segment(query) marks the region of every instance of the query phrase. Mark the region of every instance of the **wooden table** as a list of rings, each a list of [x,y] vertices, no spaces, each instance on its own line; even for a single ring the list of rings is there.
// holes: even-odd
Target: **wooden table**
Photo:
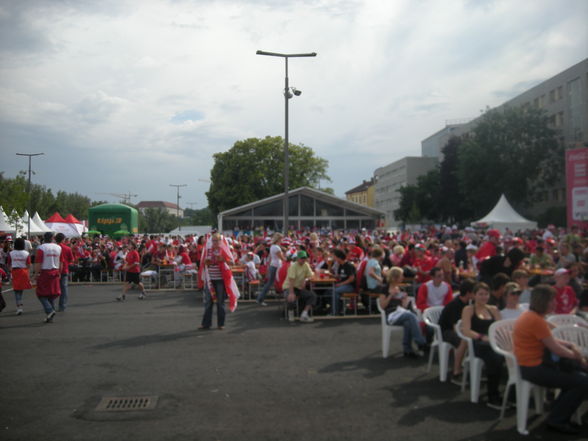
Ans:
[[[335,293],[334,294],[335,285],[338,280],[330,275],[315,275],[313,278],[309,279],[310,290],[316,293],[317,290],[328,291],[332,298],[331,303],[331,313],[334,313]]]
[[[235,281],[240,288],[241,293],[245,293],[245,267],[243,266],[232,266],[231,269]]]

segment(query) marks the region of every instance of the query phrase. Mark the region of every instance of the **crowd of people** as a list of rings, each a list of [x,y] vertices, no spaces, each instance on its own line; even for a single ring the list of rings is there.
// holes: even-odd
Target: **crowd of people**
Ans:
[[[493,322],[504,319],[517,319],[514,337],[516,354],[520,361],[522,375],[534,383],[560,387],[563,391],[553,406],[548,422],[556,430],[572,432],[576,430],[570,423],[571,414],[588,395],[587,361],[576,347],[553,338],[544,317],[548,314],[581,314],[588,311],[588,237],[575,226],[568,231],[554,228],[516,233],[444,227],[414,232],[298,232],[285,235],[261,231],[223,235],[215,233],[200,237],[190,236],[140,235],[118,239],[106,237],[87,237],[67,239],[61,234],[46,233],[42,240],[19,238],[13,242],[7,237],[0,246],[0,268],[5,280],[12,280],[17,316],[24,313],[23,291],[34,288],[46,314],[45,322],[52,323],[57,311],[65,311],[68,303],[68,279],[85,281],[88,273],[94,274],[93,280],[100,281],[103,272],[121,272],[125,274],[122,294],[116,299],[124,302],[128,290],[135,284],[140,289],[139,300],[146,296],[139,274],[156,271],[162,266],[173,266],[176,272],[198,271],[199,288],[204,292],[204,312],[200,329],[211,329],[214,304],[217,310],[217,328],[225,327],[225,300],[229,300],[229,311],[236,310],[239,293],[232,271],[235,266],[243,268],[247,282],[262,283],[255,300],[263,308],[270,290],[283,294],[288,320],[294,320],[295,312],[300,306],[300,322],[309,323],[319,308],[335,316],[342,314],[345,307],[370,313],[375,303],[385,313],[388,324],[404,328],[402,344],[404,357],[419,358],[426,352],[431,339],[430,331],[421,320],[422,313],[431,306],[444,306],[439,322],[444,340],[454,346],[453,382],[461,385],[462,363],[467,346],[454,327],[461,319],[461,333],[474,340],[475,355],[484,361],[487,378],[487,404],[500,409],[502,401],[499,392],[505,360],[489,346],[488,330]],[[318,293],[309,288],[308,281],[317,274],[334,278],[333,289]],[[562,359],[571,360],[575,363],[556,382],[552,377]],[[342,297],[350,293],[357,294],[355,302],[342,302]],[[547,349],[558,358],[545,358],[543,352]]]

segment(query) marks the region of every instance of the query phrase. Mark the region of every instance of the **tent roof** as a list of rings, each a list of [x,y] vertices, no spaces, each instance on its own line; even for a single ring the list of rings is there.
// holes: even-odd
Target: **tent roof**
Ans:
[[[13,226],[9,225],[7,218],[1,206],[0,207],[0,231],[3,232],[14,232],[15,228]]]
[[[65,219],[64,221],[68,223],[75,223],[80,224],[81,222],[71,214],[69,214]]]
[[[513,228],[536,228],[537,224],[536,222],[529,220],[523,217],[514,210],[506,198],[504,194],[503,194],[494,208],[484,217],[472,223],[473,224],[478,224],[482,223],[490,225],[496,228],[504,227]]]
[[[66,222],[61,215],[57,212],[55,212],[51,217],[44,221],[47,223],[55,223],[59,222],[63,223]]]

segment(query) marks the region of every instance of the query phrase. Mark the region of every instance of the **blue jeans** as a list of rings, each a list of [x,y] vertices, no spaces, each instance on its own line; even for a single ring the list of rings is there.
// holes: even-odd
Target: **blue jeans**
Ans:
[[[68,294],[68,274],[62,274],[60,277],[60,282],[61,294],[59,300],[59,309],[63,311],[64,310],[65,310],[67,306]]]
[[[389,324],[396,326],[403,326],[404,330],[402,343],[404,352],[413,352],[412,342],[413,340],[420,346],[426,344],[426,341],[421,332],[417,317],[414,313],[409,311],[405,312],[392,323]]]
[[[217,326],[224,326],[225,318],[225,305],[226,293],[223,280],[212,280],[211,282],[216,293],[217,315]],[[204,314],[202,320],[201,326],[208,328],[212,326],[212,312],[214,304],[212,296],[208,288],[205,285],[204,294]]]
[[[335,288],[332,292],[332,311],[333,315],[337,315],[339,312],[339,306],[340,302],[341,294],[346,293],[354,292],[355,290],[353,284],[346,284]]]
[[[269,290],[273,285],[275,281],[277,272],[278,271],[278,267],[272,266],[270,266],[268,270],[268,279],[262,290],[259,294],[256,300],[260,303],[264,300],[266,295]]]
[[[17,308],[23,305],[23,299],[22,301],[23,295],[23,291],[21,290],[14,290],[14,294]]]
[[[55,296],[48,297],[42,296],[38,296],[38,298],[42,305],[46,314],[49,314],[55,310],[54,304]]]

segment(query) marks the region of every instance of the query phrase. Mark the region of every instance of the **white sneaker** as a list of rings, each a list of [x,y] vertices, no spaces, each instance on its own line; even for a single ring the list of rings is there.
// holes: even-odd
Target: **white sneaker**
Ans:
[[[23,314],[23,310],[22,308],[18,308],[16,311],[16,315],[19,316]]]
[[[314,319],[307,314],[309,313],[302,313],[300,317],[300,321],[303,322],[309,323],[314,322]]]
[[[145,294],[141,293],[138,298],[139,300],[143,300],[145,298]]]

